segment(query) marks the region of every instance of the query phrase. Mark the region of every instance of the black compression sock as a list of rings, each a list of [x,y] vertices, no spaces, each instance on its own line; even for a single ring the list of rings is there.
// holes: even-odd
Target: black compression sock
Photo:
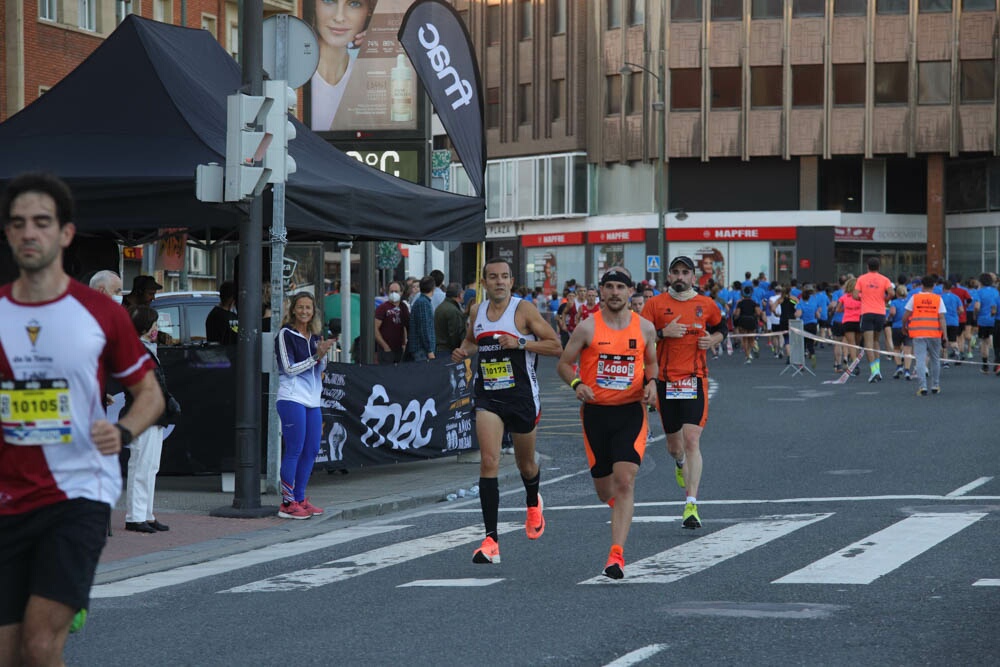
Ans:
[[[538,506],[538,497],[540,477],[540,471],[533,479],[529,479],[522,477],[526,492],[526,505],[530,507]]]
[[[479,481],[480,499],[482,512],[486,534],[496,540],[498,537],[497,531],[499,500],[499,487],[497,478],[483,478],[481,477]]]

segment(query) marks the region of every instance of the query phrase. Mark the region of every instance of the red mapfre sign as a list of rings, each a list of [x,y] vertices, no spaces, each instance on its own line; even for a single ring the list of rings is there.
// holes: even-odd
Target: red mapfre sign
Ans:
[[[645,229],[622,229],[620,230],[612,230],[588,232],[587,239],[587,244],[625,243],[640,242],[645,242]]]
[[[669,241],[748,241],[793,240],[797,238],[797,228],[793,226],[783,227],[697,228],[667,228],[665,238]]]
[[[523,236],[521,242],[523,247],[555,246],[564,245],[580,245],[584,243],[584,232],[575,232],[573,233],[530,234]]]

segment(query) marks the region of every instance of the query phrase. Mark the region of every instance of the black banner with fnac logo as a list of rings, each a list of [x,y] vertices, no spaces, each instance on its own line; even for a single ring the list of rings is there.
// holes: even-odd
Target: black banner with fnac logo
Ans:
[[[471,393],[473,372],[469,363],[431,362],[402,364],[395,366],[329,364],[325,370],[322,401],[323,433],[317,464],[350,468],[440,457],[478,448],[472,416]]]

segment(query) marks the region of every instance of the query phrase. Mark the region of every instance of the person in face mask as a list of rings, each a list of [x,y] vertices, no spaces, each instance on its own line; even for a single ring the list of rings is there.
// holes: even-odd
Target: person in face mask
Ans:
[[[378,349],[378,364],[396,364],[401,362],[407,342],[407,333],[409,325],[409,308],[407,303],[402,300],[402,285],[398,282],[391,282],[387,291],[388,299],[375,310],[375,338]]]

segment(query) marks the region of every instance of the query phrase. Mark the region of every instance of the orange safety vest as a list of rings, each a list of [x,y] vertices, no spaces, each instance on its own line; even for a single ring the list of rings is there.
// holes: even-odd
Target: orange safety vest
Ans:
[[[939,318],[939,312],[941,297],[937,294],[926,292],[921,292],[913,295],[913,308],[911,317],[908,324],[908,330],[911,338],[940,338],[942,334]]]

